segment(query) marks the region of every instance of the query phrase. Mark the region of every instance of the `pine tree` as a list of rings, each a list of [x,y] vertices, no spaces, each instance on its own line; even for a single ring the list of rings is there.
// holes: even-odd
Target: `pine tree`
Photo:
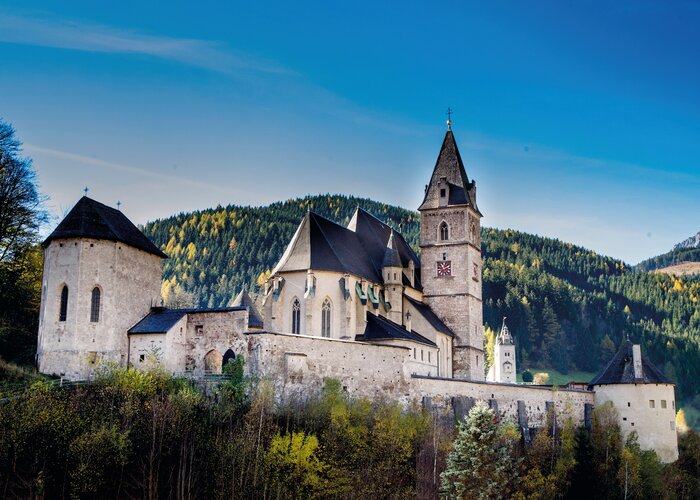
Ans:
[[[505,437],[500,425],[496,423],[494,413],[483,401],[479,401],[470,411],[464,423],[460,422],[458,433],[453,449],[447,459],[446,469],[441,475],[441,484],[444,494],[450,498],[469,499],[477,498],[481,499],[506,498],[512,490],[517,477],[517,460],[512,456],[513,448],[512,438]]]

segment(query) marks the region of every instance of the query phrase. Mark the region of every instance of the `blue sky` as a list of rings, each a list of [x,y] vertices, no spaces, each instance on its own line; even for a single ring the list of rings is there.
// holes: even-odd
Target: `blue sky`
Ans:
[[[91,196],[110,205],[121,199],[123,211],[137,223],[185,211],[232,203],[257,205],[313,193],[355,194],[415,209],[430,175],[445,129],[445,108],[454,109],[453,126],[470,177],[475,178],[485,225],[523,230],[573,242],[632,263],[663,252],[700,229],[700,3],[687,1],[573,2],[256,2],[121,2],[117,11],[111,2],[0,2],[0,116],[14,125],[38,171],[42,191],[50,197],[49,207],[57,217],[73,206],[87,184]]]

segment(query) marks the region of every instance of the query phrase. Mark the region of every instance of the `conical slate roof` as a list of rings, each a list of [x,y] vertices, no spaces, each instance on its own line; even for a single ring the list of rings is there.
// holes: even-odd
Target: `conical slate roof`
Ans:
[[[423,201],[418,210],[439,208],[439,193],[438,182],[444,177],[449,185],[449,197],[447,205],[470,205],[478,212],[475,193],[475,183],[469,180],[452,131],[448,130],[446,134]]]
[[[382,267],[402,267],[401,259],[398,251],[395,244],[394,239],[394,232],[392,231],[389,238],[386,248],[383,261],[382,263]]]
[[[635,377],[633,361],[633,345],[631,341],[625,340],[617,352],[608,364],[590,383],[590,385],[625,384],[655,383],[668,384],[673,383],[640,352],[642,364],[642,377]]]
[[[163,258],[168,257],[150,241],[122,212],[84,196],[76,204],[56,228],[43,243],[44,248],[48,246],[50,242],[57,239],[86,238],[121,242],[128,245]]]
[[[245,289],[242,289],[239,293],[233,300],[231,303],[231,307],[245,307],[248,311],[248,327],[263,327],[263,321],[252,299]]]

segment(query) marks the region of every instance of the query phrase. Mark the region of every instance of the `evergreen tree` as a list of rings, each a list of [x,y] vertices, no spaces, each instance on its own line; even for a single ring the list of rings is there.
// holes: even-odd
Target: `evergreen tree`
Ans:
[[[517,463],[513,455],[513,443],[503,436],[492,410],[481,400],[470,411],[464,423],[460,422],[453,449],[448,456],[446,469],[441,475],[442,490],[449,498],[468,499],[476,498],[481,499],[506,498],[513,491],[517,478]]]

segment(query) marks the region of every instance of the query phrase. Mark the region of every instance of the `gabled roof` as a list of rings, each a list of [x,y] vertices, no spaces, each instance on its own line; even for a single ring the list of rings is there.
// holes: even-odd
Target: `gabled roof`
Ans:
[[[272,273],[295,271],[305,271],[309,269],[334,271],[353,274],[378,283],[382,283],[382,266],[388,242],[394,230],[363,210],[358,208],[347,228],[340,225],[312,212],[307,213]],[[402,267],[407,267],[409,262],[413,260],[417,275],[421,263],[400,234],[394,231],[394,242]],[[416,277],[416,288],[420,289],[419,279]]]
[[[446,178],[449,188],[448,206],[455,205],[469,205],[479,212],[476,202],[475,189],[475,183],[469,180],[452,131],[448,130],[446,134],[423,201],[418,210],[439,208],[439,192],[438,183],[441,178]]]
[[[626,339],[608,364],[590,383],[590,385],[625,384],[655,383],[668,384],[673,384],[670,380],[643,355],[641,355],[642,365],[642,378],[635,378],[633,362],[633,343]]]
[[[422,317],[436,330],[450,336],[454,336],[454,334],[432,310],[429,306],[408,296],[404,296],[407,300]]]
[[[160,307],[158,308],[152,308],[150,312],[127,332],[129,334],[153,334],[166,333],[183,317],[188,314],[228,312],[245,310],[245,307],[211,308],[207,308],[171,309]]]
[[[242,307],[247,309],[249,318],[248,323],[248,327],[263,328],[263,320],[256,307],[254,302],[245,289],[242,289],[240,293],[235,297],[231,304],[232,307]]]
[[[56,228],[43,243],[44,247],[48,246],[50,242],[57,239],[74,238],[90,238],[120,242],[163,258],[168,257],[150,241],[122,212],[84,196],[76,204]]]
[[[361,341],[402,340],[407,340],[431,346],[436,346],[436,344],[416,332],[406,330],[403,326],[395,324],[387,319],[380,316],[376,316],[372,313],[368,311],[366,316],[367,322],[364,334],[356,336],[356,340]]]

